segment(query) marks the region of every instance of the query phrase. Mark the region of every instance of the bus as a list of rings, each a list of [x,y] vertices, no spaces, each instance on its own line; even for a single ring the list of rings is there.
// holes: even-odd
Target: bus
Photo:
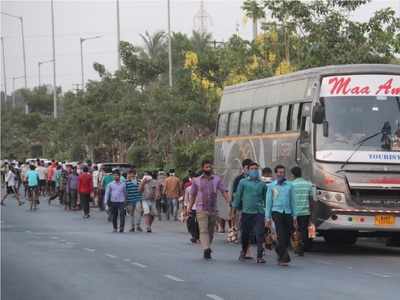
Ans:
[[[225,88],[219,109],[215,142],[215,169],[223,178],[226,185],[231,188],[234,178],[241,172],[241,161],[248,157],[259,163],[261,167],[274,167],[279,164],[286,166],[287,170],[296,165],[302,168],[304,177],[312,182],[315,188],[314,207],[311,219],[316,226],[318,234],[328,242],[354,244],[359,236],[383,236],[398,240],[400,233],[400,66],[387,64],[356,64],[320,67],[231,86]]]

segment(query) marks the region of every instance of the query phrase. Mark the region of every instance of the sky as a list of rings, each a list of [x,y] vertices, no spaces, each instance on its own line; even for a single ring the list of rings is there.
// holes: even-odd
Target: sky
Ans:
[[[75,88],[81,81],[80,54],[80,38],[102,35],[100,39],[87,40],[83,45],[85,81],[98,79],[97,73],[92,69],[93,62],[103,63],[108,71],[115,71],[117,67],[117,43],[116,0],[90,0],[80,1],[70,0],[66,1],[54,0],[55,22],[55,37],[57,85],[62,86],[63,92]],[[12,0],[6,1],[1,0],[1,11],[23,17],[24,23],[27,65],[27,80],[29,89],[38,85],[38,62],[50,60],[52,56],[51,23],[51,11],[50,0],[42,1],[31,0],[27,1]],[[146,31],[151,33],[161,30],[167,31],[167,0],[120,0],[120,16],[121,40],[128,41],[137,44],[142,44],[140,35]],[[252,31],[250,22],[246,22],[241,9],[243,0],[204,0],[204,6],[209,16],[207,20],[207,30],[219,41],[226,40],[237,31],[242,38],[251,39]],[[1,15],[1,35],[4,39],[7,86],[8,94],[12,92],[13,78],[23,76],[22,44],[19,20]],[[171,31],[190,34],[195,27],[194,17],[200,8],[200,0],[171,0]],[[357,11],[352,17],[357,20],[367,20],[376,10],[387,7],[393,7],[400,17],[400,0],[374,0]],[[41,66],[41,84],[52,84],[52,63],[46,63]],[[23,78],[15,79],[15,89],[22,88],[24,84]],[[3,73],[1,73],[1,90],[4,90]]]

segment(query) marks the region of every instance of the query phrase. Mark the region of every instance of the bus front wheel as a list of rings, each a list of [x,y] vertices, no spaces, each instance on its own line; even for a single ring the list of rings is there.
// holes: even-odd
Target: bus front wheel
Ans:
[[[357,239],[357,233],[355,232],[341,231],[328,231],[322,234],[325,240],[328,244],[337,245],[352,245],[356,243]]]

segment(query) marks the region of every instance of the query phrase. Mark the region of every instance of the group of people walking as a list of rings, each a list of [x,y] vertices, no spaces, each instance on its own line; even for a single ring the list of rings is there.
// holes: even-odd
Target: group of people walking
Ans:
[[[297,230],[301,237],[300,247],[295,251],[301,256],[311,245],[308,232],[313,199],[313,189],[311,183],[302,178],[302,173],[299,167],[290,169],[292,180],[287,179],[285,166],[277,165],[274,169],[274,175],[270,168],[260,169],[259,164],[249,159],[242,161],[242,172],[235,178],[230,194],[221,177],[213,173],[213,163],[207,160],[202,162],[201,170],[198,174],[191,172],[182,182],[171,168],[167,174],[162,171],[146,172],[140,180],[134,167],[123,174],[120,169],[100,168],[90,162],[81,166],[74,166],[53,161],[46,167],[43,161],[38,160],[35,164],[23,165],[18,172],[14,166],[9,166],[4,179],[7,184],[7,192],[2,199],[1,205],[9,194],[14,193],[19,206],[23,204],[19,196],[19,180],[28,195],[31,210],[36,210],[40,195],[48,197],[48,205],[57,197],[66,210],[82,210],[84,219],[90,218],[91,205],[107,212],[114,232],[125,232],[125,218],[130,217],[130,232],[141,231],[143,221],[146,232],[151,233],[154,219],[162,220],[162,214],[168,220],[180,220],[186,223],[192,242],[201,244],[204,259],[212,259],[211,247],[218,221],[217,197],[219,192],[230,209],[228,224],[230,229],[236,233],[239,227],[241,247],[239,261],[253,259],[249,246],[253,241],[257,246],[256,263],[265,263],[265,233],[274,233],[276,240],[275,247],[280,265],[288,265],[290,258],[288,250],[292,233]]]

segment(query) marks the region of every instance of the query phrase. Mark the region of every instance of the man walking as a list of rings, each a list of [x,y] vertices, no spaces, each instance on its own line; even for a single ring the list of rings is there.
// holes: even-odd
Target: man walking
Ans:
[[[156,200],[157,176],[157,172],[153,172],[151,176],[145,176],[142,181],[140,186],[140,190],[143,194],[143,199],[142,204],[143,208],[144,220],[146,227],[147,232],[150,233],[152,232],[152,224],[157,213],[156,208]]]
[[[292,186],[285,177],[285,168],[282,164],[275,167],[276,179],[269,185],[266,198],[266,210],[265,212],[266,224],[270,229],[272,226],[272,219],[275,225],[277,233],[278,243],[276,250],[278,257],[278,264],[282,266],[287,266],[290,261],[288,250],[291,232],[293,228],[293,222],[296,227],[297,223],[294,208],[295,207],[292,190]]]
[[[295,205],[295,210],[297,218],[298,227],[301,237],[302,242],[299,250],[297,254],[300,256],[303,256],[305,251],[309,250],[311,247],[311,240],[308,236],[308,227],[310,223],[310,219],[313,197],[313,187],[311,182],[305,180],[302,176],[302,171],[300,167],[296,166],[291,169],[294,180],[291,182],[293,187],[292,191]]]
[[[241,234],[242,250],[239,257],[239,260],[244,261],[246,257],[246,254],[250,245],[250,239],[252,232],[255,232],[257,247],[257,263],[266,263],[265,259],[263,258],[264,250],[263,246],[264,240],[264,235],[265,199],[267,188],[266,184],[260,180],[259,168],[257,163],[253,162],[249,166],[248,173],[248,177],[241,180],[236,191],[232,207],[236,210],[242,211],[241,218]]]
[[[213,174],[213,169],[212,162],[208,160],[202,161],[202,175],[193,180],[191,188],[191,200],[189,204],[187,214],[189,215],[191,212],[194,204],[196,204],[196,213],[199,226],[200,236],[200,240],[204,253],[204,259],[211,259],[212,250],[210,249],[213,240],[217,214],[217,191],[221,192],[226,202],[229,203],[229,197],[228,192],[223,183],[220,177]]]
[[[37,168],[33,165],[31,165],[29,170],[26,174],[28,186],[28,192],[30,204],[30,210],[36,210],[37,208],[37,204],[39,200],[39,175],[37,171],[35,169]]]
[[[93,192],[93,182],[92,177],[87,166],[86,165],[83,169],[83,173],[80,174],[78,178],[78,186],[79,200],[81,205],[83,209],[83,218],[87,218],[86,219],[90,217],[90,205],[89,207],[90,198]]]
[[[128,208],[128,212],[131,218],[131,227],[130,232],[135,232],[135,226],[138,231],[142,231],[140,226],[141,222],[142,203],[143,197],[139,189],[139,184],[137,179],[137,175],[135,170],[132,169],[128,171],[127,177],[127,181],[125,182]]]
[[[110,203],[110,209],[112,217],[113,232],[118,232],[118,216],[120,217],[119,232],[122,233],[124,232],[125,221],[125,217],[126,195],[126,188],[125,183],[122,183],[120,179],[120,174],[119,170],[114,170],[113,173],[114,179],[111,183],[107,185],[105,196],[105,203]]]
[[[171,219],[170,218],[170,215],[173,216],[175,222],[176,221],[178,220],[178,199],[181,195],[181,184],[180,179],[176,176],[175,175],[175,171],[176,170],[172,169],[169,171],[169,175],[165,180],[163,190],[167,200],[167,220]]]
[[[77,197],[78,192],[77,191],[78,185],[78,181],[79,177],[77,173],[76,167],[73,167],[73,168],[68,176],[67,186],[68,196],[69,202],[68,200],[69,209],[72,210],[76,210],[77,206]]]

